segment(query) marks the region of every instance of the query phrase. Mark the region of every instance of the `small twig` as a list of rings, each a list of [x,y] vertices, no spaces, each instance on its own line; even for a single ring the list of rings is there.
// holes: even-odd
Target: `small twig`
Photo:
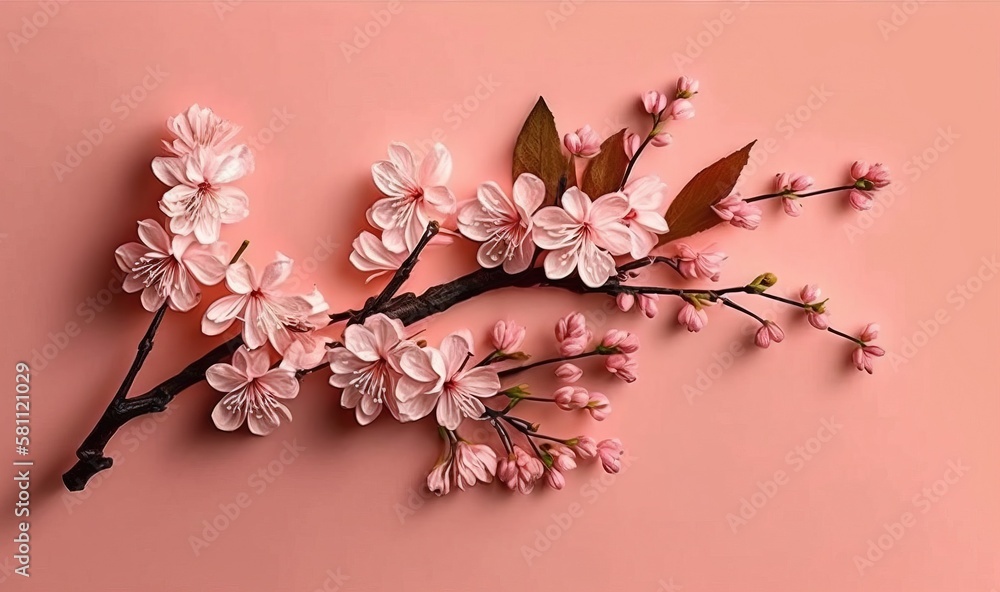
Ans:
[[[792,192],[779,192],[760,195],[746,199],[745,202],[749,203],[779,197],[792,197],[800,199],[844,190],[855,189],[855,184],[835,187],[799,194]]]
[[[377,296],[369,300],[360,312],[352,318],[349,324],[359,323],[379,310],[392,298],[409,278],[412,271],[419,259],[420,254],[430,241],[440,230],[438,222],[432,220],[428,224],[422,236],[411,252],[391,278],[389,282]],[[335,318],[331,314],[331,319]]]

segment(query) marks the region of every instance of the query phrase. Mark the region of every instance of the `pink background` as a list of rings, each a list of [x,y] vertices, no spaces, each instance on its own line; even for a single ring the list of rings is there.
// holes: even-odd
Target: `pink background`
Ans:
[[[47,349],[54,359],[33,362],[32,579],[12,575],[13,484],[4,476],[2,587],[41,590],[685,590],[943,590],[986,592],[1000,588],[997,332],[997,198],[984,180],[996,173],[998,81],[997,6],[984,3],[562,3],[535,2],[406,2],[386,23],[387,3],[67,3],[49,18],[39,2],[0,5],[2,78],[0,255],[4,271],[4,429],[12,429],[14,364]],[[197,100],[239,123],[258,144],[256,173],[242,184],[252,198],[252,217],[224,233],[231,244],[250,237],[249,261],[263,265],[278,248],[303,264],[337,310],[359,305],[370,292],[346,259],[374,193],[368,170],[392,139],[416,144],[442,136],[454,155],[453,189],[464,199],[487,178],[509,185],[509,156],[516,130],[539,93],[547,97],[563,133],[588,122],[603,134],[641,121],[634,96],[646,88],[664,88],[681,72],[703,80],[696,119],[675,126],[675,146],[650,153],[639,170],[660,173],[675,191],[698,169],[754,138],[761,140],[743,187],[752,194],[764,192],[776,171],[808,171],[823,187],[840,182],[853,159],[883,160],[894,170],[897,191],[866,216],[844,208],[844,194],[810,200],[801,219],[790,220],[769,202],[760,231],[719,228],[692,243],[719,242],[731,255],[722,283],[735,284],[768,270],[782,278],[776,293],[791,295],[806,282],[819,282],[831,299],[835,325],[852,333],[873,319],[883,324],[880,342],[897,357],[879,360],[872,378],[850,368],[848,343],[810,329],[796,314],[744,296],[743,302],[784,322],[789,339],[766,352],[745,350],[723,371],[724,351],[748,345],[745,316],[712,310],[710,330],[692,336],[673,327],[674,301],[653,321],[606,312],[606,300],[541,291],[493,294],[450,310],[428,328],[432,339],[465,325],[479,332],[507,314],[530,326],[533,352],[548,355],[553,319],[577,307],[601,324],[638,331],[642,339],[640,380],[630,387],[598,380],[614,399],[615,415],[600,425],[535,410],[550,431],[622,437],[629,451],[627,470],[611,480],[592,467],[572,473],[566,490],[522,497],[484,486],[440,501],[418,491],[439,450],[432,424],[356,426],[322,375],[309,377],[292,408],[296,420],[267,439],[215,431],[208,414],[219,396],[202,384],[182,394],[167,416],[132,424],[108,446],[119,462],[81,494],[66,493],[58,479],[122,378],[149,318],[135,297],[111,293],[114,247],[134,239],[134,220],[155,214],[161,187],[148,171],[167,117]],[[214,345],[197,331],[203,305],[192,315],[169,314],[137,387],[144,391]],[[472,246],[429,253],[409,287],[418,290],[474,268]],[[189,541],[242,495],[251,503],[197,556]],[[59,181],[53,168],[108,118],[103,138]],[[762,488],[773,493],[744,525],[726,519]],[[885,551],[863,570],[855,564],[880,538]],[[280,452],[292,442],[305,450],[283,465]],[[254,475],[269,465],[282,473],[267,482]]]

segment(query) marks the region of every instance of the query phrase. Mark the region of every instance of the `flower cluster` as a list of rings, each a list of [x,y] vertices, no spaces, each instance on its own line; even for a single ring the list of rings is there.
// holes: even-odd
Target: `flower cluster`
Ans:
[[[559,138],[543,100],[548,142],[544,156],[505,186],[488,180],[460,204],[450,188],[452,154],[440,143],[421,159],[402,143],[390,144],[387,158],[372,165],[372,178],[380,196],[365,213],[371,227],[354,239],[350,262],[371,279],[392,272],[392,280],[362,307],[332,314],[319,289],[296,290],[291,259],[280,252],[260,271],[241,257],[247,243],[231,258],[220,236],[223,224],[239,222],[249,214],[247,194],[231,185],[254,170],[250,148],[235,141],[240,128],[197,105],[168,120],[167,155],[153,160],[153,174],[169,188],[159,202],[170,232],[153,219],[139,221],[139,241],[120,246],[115,253],[128,292],[141,292],[142,306],[155,315],[150,335],[167,309],[189,312],[200,303],[201,286],[224,282],[229,293],[208,305],[200,322],[203,334],[214,336],[233,330],[232,360],[206,365],[205,379],[223,394],[211,415],[220,430],[233,431],[246,424],[252,434],[267,435],[292,416],[284,402],[297,397],[301,377],[329,367],[329,384],[339,390],[341,406],[352,410],[359,425],[368,425],[384,413],[402,424],[432,418],[445,445],[427,477],[427,488],[440,495],[496,480],[512,491],[530,493],[538,483],[562,490],[569,472],[591,459],[609,473],[621,471],[622,443],[616,437],[599,441],[586,435],[564,438],[541,432],[541,425],[518,415],[523,408],[542,405],[602,422],[613,412],[610,397],[583,384],[593,372],[629,383],[638,380],[638,336],[615,328],[596,336],[583,314],[574,311],[555,322],[553,356],[536,359],[523,350],[526,328],[511,320],[500,320],[481,341],[463,327],[431,345],[407,324],[434,314],[473,294],[506,286],[552,286],[614,299],[617,308],[655,319],[665,299],[677,298],[676,323],[692,334],[706,329],[713,310],[734,310],[760,323],[752,340],[761,349],[783,342],[787,335],[775,320],[762,318],[735,299],[741,295],[765,298],[796,308],[811,326],[850,341],[857,370],[873,372],[873,360],[886,352],[874,343],[880,327],[869,323],[857,337],[831,328],[828,302],[817,285],[805,285],[794,298],[772,293],[778,277],[768,272],[730,287],[716,288],[729,255],[712,245],[702,247],[675,241],[699,230],[667,228],[668,187],[656,175],[630,176],[644,148],[671,145],[668,123],[692,118],[699,81],[682,76],[671,93],[648,91],[639,100],[651,123],[645,136],[624,131],[606,142],[588,125]],[[815,179],[802,174],[777,174],[770,194],[746,198],[735,190],[738,171],[725,183],[719,170],[695,177],[713,181],[677,196],[707,192],[711,197],[679,209],[701,207],[700,215],[752,231],[761,224],[761,200],[777,198],[788,216],[800,216],[803,198],[846,190],[852,208],[870,209],[876,192],[890,183],[887,167],[858,161],[850,168],[851,184],[812,191]],[[482,270],[418,295],[397,295],[424,247],[460,238],[477,243],[476,260]],[[662,264],[674,271],[683,287],[645,285],[639,280],[650,267]],[[559,386],[536,395],[519,375],[542,367],[550,370]],[[477,355],[477,342],[491,345]]]
[[[254,159],[247,145],[235,143],[240,128],[197,103],[184,112],[166,120],[172,138],[163,142],[169,156],[155,157],[151,166],[156,177],[169,187],[158,205],[169,220],[170,235],[155,219],[139,221],[139,242],[124,244],[115,251],[117,265],[127,274],[122,285],[127,292],[141,291],[142,306],[151,313],[165,306],[182,313],[199,305],[202,285],[214,285],[223,280],[231,293],[209,305],[201,322],[205,335],[219,335],[239,319],[244,344],[235,353],[231,363],[214,364],[205,374],[214,389],[227,393],[212,412],[213,421],[222,430],[235,430],[246,422],[253,434],[266,435],[279,425],[281,415],[290,420],[289,410],[278,400],[294,398],[299,390],[295,371],[315,366],[326,358],[326,344],[333,340],[319,331],[328,324],[326,301],[317,289],[298,295],[285,288],[292,271],[292,260],[281,254],[259,274],[248,262],[239,259],[242,248],[228,265],[228,247],[220,239],[221,226],[243,220],[249,213],[247,194],[230,184],[253,171]],[[283,358],[280,366],[272,369],[267,345]]]

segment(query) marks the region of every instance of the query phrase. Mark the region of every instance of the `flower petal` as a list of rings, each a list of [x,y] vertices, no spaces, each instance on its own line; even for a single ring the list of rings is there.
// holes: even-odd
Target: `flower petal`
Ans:
[[[440,143],[436,143],[428,154],[421,163],[417,178],[420,185],[424,187],[443,186],[447,184],[452,173],[452,159],[450,153],[444,145]]]
[[[244,422],[246,418],[246,406],[238,407],[239,400],[244,394],[244,388],[238,391],[227,395],[220,400],[214,408],[211,416],[217,428],[224,431],[233,431],[239,428]]]
[[[205,375],[207,381],[214,389],[225,393],[229,393],[237,390],[246,385],[249,381],[246,376],[231,364],[219,363],[211,366],[206,370]]]

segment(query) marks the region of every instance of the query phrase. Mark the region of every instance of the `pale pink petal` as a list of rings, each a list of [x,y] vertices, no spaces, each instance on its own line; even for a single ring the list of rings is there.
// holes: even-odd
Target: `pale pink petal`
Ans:
[[[416,169],[414,162],[413,154],[406,144],[394,142],[388,146],[388,155],[391,162],[401,171],[411,177],[413,177]]]
[[[459,229],[463,235],[474,241],[481,242],[488,240],[495,233],[495,227],[492,223],[492,218],[478,200],[472,200],[462,204],[458,209],[457,224]]]
[[[229,327],[244,307],[246,303],[247,297],[239,295],[230,295],[221,298],[210,305],[205,314],[202,326],[203,332],[207,335],[217,335]],[[206,322],[210,323],[211,333],[206,326]]]
[[[233,148],[228,152],[220,157],[215,166],[214,174],[210,180],[213,185],[218,185],[230,183],[239,179],[253,171],[254,165],[254,159],[247,145],[240,145]]]
[[[383,406],[380,404],[375,406],[373,410],[366,411],[363,407],[365,399],[362,399],[362,404],[357,406],[355,409],[356,419],[360,425],[364,426],[369,424],[375,420],[381,412]]]
[[[246,418],[246,406],[240,409],[236,406],[240,398],[243,394],[241,390],[225,396],[217,404],[213,410],[212,417],[214,423],[218,429],[226,431],[233,431],[239,428],[244,422]]]
[[[451,190],[443,186],[431,186],[423,188],[423,201],[426,207],[423,209],[433,212],[431,218],[440,221],[455,211],[456,205],[456,200]]]
[[[415,194],[417,188],[412,179],[407,174],[401,172],[395,164],[389,161],[380,161],[373,164],[372,169],[373,179],[379,191],[392,198]],[[383,225],[381,220],[378,224],[384,228],[389,224]],[[378,217],[378,212],[373,208],[373,212]],[[377,201],[375,206],[379,205]]]
[[[628,201],[624,194],[617,192],[602,196],[595,201],[591,210],[589,219],[592,224],[597,227],[601,227],[613,223],[619,223],[625,216],[629,209]]]
[[[185,172],[182,159],[177,157],[155,157],[152,162],[152,169],[156,177],[164,184],[168,186],[173,187],[187,183]]]
[[[173,242],[175,254],[180,253],[180,257],[184,265],[194,278],[204,285],[213,285],[218,283],[225,277],[227,268],[226,263],[219,255],[225,248],[220,249],[218,242],[214,245],[202,245],[198,243],[191,237],[185,237],[175,236]]]
[[[397,386],[397,392],[400,396],[399,411],[400,418],[404,421],[415,421],[427,416],[434,408],[441,393],[428,393],[421,384],[404,377]]]
[[[166,232],[160,224],[151,219],[147,219],[138,222],[138,234],[143,243],[159,253],[167,254],[171,254],[171,241]]]
[[[421,163],[417,178],[421,186],[425,187],[442,186],[446,185],[450,179],[452,172],[452,159],[450,153],[444,145],[440,143],[436,143]]]
[[[505,260],[503,264],[503,270],[509,274],[515,274],[526,270],[531,266],[535,249],[535,245],[531,240],[525,239],[520,244],[515,247],[511,258]]]
[[[274,410],[267,405],[263,405],[257,413],[250,412],[247,416],[247,423],[251,433],[261,436],[266,436],[273,432],[280,424],[280,418],[277,413],[279,411],[288,418],[290,419],[290,414],[286,407],[275,401],[270,403],[274,406]]]
[[[622,255],[628,253],[632,247],[632,235],[624,224],[615,222],[603,225],[598,230],[593,240],[596,245],[608,251],[613,255]]]
[[[293,372],[279,368],[268,371],[257,379],[257,383],[265,389],[272,395],[279,398],[288,399],[294,398],[298,394],[300,385]]]
[[[201,296],[200,288],[193,277],[182,268],[176,271],[179,277],[177,279],[177,289],[172,290],[168,298],[171,309],[180,312],[187,312],[194,308],[200,302]]]
[[[244,260],[240,260],[229,266],[226,272],[226,283],[228,288],[236,294],[248,294],[256,289],[259,285],[255,271],[251,265]]]
[[[361,325],[354,324],[347,327],[344,332],[344,343],[346,347],[358,357],[363,360],[370,362],[374,362],[380,358],[380,344],[371,330]]]
[[[513,188],[513,202],[520,208],[522,217],[528,218],[540,207],[544,200],[545,196],[545,185],[539,178],[532,174],[528,173],[522,173],[514,183]]]
[[[159,293],[155,286],[150,286],[143,289],[140,298],[142,304],[145,309],[150,312],[155,312],[166,301],[166,297]]]
[[[476,397],[490,397],[496,395],[500,388],[500,381],[497,372],[487,367],[478,367],[470,369],[463,373],[460,382],[462,390]]]
[[[272,292],[288,279],[291,274],[293,265],[293,261],[282,253],[278,252],[274,261],[266,266],[262,274],[259,285],[261,289],[266,292]]]
[[[454,397],[449,395],[444,395],[439,398],[437,406],[436,415],[437,423],[446,428],[454,430],[458,428],[462,421],[462,413],[458,404]]]
[[[363,396],[359,390],[352,385],[350,385],[343,388],[341,399],[341,405],[345,408],[355,408],[361,400]],[[338,386],[334,384],[333,386]]]
[[[561,202],[562,208],[574,221],[581,222],[588,220],[591,214],[592,203],[590,197],[584,193],[577,187],[571,187],[563,194]],[[539,213],[548,209],[544,208]],[[536,224],[538,222],[536,217]]]
[[[658,236],[636,225],[629,228],[631,236],[631,246],[630,253],[632,257],[637,259],[648,256],[651,250],[657,245]]]
[[[238,389],[244,386],[249,382],[246,376],[230,364],[221,363],[213,365],[206,370],[205,375],[207,382],[215,389],[225,393],[229,393]]]
[[[242,351],[246,365],[244,371],[248,378],[253,379],[263,376],[269,371],[270,363],[270,357],[266,350],[262,349],[254,349],[240,348],[237,353]]]
[[[579,256],[578,248],[575,244],[570,246],[549,252],[546,256],[544,262],[545,275],[550,279],[561,279],[570,275],[577,265]]]
[[[219,218],[221,223],[230,224],[239,222],[247,218],[249,214],[249,199],[245,192],[237,187],[229,186],[224,186],[215,188],[215,195],[218,202],[219,210]]]
[[[599,249],[587,240],[581,248],[578,269],[580,276],[584,284],[593,288],[600,287],[613,275],[615,270],[614,259],[606,252]]]
[[[440,352],[443,357],[445,366],[445,378],[452,377],[457,373],[459,368],[465,363],[470,353],[470,345],[467,339],[460,335],[456,334],[451,334],[444,338],[441,343]]]
[[[351,351],[343,347],[339,347],[332,350],[330,354],[330,362],[333,373],[331,380],[335,380],[339,383],[333,385],[343,389],[354,378],[353,374],[369,366],[371,362],[360,359]]]
[[[242,333],[244,341],[249,349],[255,349],[260,347],[268,342],[268,336],[260,321],[260,316],[261,304],[258,296],[250,296],[247,301],[243,326]]]

